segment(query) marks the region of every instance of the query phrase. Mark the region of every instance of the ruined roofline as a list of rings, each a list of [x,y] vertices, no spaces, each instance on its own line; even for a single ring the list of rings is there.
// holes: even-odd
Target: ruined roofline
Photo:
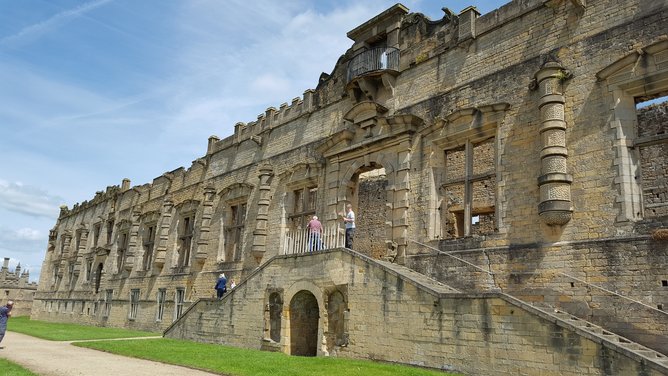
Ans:
[[[279,108],[269,107],[253,121],[247,123],[239,122],[235,124],[234,133],[222,139],[216,136],[209,137],[206,153],[203,157],[196,159],[191,166],[185,173],[187,174],[198,161],[204,160],[210,155],[248,140],[254,141],[260,147],[262,143],[262,133],[287,123],[316,110],[316,89],[307,89],[302,96],[293,98],[289,105],[287,102],[282,103]],[[495,10],[478,17],[479,14],[475,8],[470,6],[459,12],[475,12],[475,22],[476,32],[478,36],[484,33],[491,32],[498,27],[526,14],[542,6],[549,6],[551,0],[528,0],[520,1],[516,0],[508,3]],[[61,205],[61,209],[58,219],[63,218],[100,203],[113,198],[128,189],[133,189],[139,192],[151,189],[153,183],[157,180],[185,169],[180,167],[170,172],[167,172],[153,179],[153,182],[138,186],[125,188],[118,185],[108,186],[106,191],[98,191],[93,199],[74,204],[71,210],[66,205]],[[370,25],[399,14],[407,15],[409,10],[399,3],[391,7],[347,33],[349,37],[365,30]],[[345,53],[336,63],[334,70],[346,63]],[[471,37],[466,37],[463,41]]]
[[[140,185],[132,186],[130,179],[124,178],[121,185],[116,185],[108,186],[105,191],[98,191],[93,199],[75,203],[70,210],[67,205],[61,205],[58,219],[61,220],[91,208],[97,205],[110,200],[115,200],[120,196],[127,193],[146,194],[150,195],[155,185],[161,180],[166,180],[170,182],[179,178],[184,179],[189,174],[198,172],[207,166],[206,158],[202,157],[194,160],[189,168],[179,167],[154,178],[151,182]],[[156,193],[156,197],[164,197],[165,192],[160,193]]]
[[[258,115],[256,120],[248,122],[236,122],[233,134],[222,138],[214,135],[209,138],[206,156],[248,140],[253,140],[260,146],[262,141],[261,133],[287,123],[305,114],[311,113],[316,110],[316,95],[320,85],[315,88],[305,90],[302,97],[295,97],[289,104],[285,102],[280,105],[278,109],[272,106],[266,108],[264,112]],[[482,16],[474,6],[469,6],[460,11],[459,15],[469,13],[474,14],[476,31],[478,35],[492,31],[498,27],[542,6],[548,6],[549,0],[530,0],[520,1],[514,0]],[[379,24],[394,17],[404,18],[412,14],[422,14],[420,13],[410,13],[409,8],[398,3],[368,20],[347,33],[348,37],[353,40]],[[346,50],[336,62],[332,72],[336,71],[338,67],[345,65],[349,58]],[[446,15],[451,13],[450,9],[442,8]],[[430,23],[438,23],[442,20],[432,21],[425,17]],[[334,74],[323,74],[329,79]],[[355,46],[353,42],[351,49]]]

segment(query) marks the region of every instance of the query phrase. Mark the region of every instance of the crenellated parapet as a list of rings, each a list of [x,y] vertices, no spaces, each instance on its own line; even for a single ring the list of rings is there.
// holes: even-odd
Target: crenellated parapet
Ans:
[[[315,90],[309,89],[304,92],[303,97],[294,97],[289,105],[287,102],[281,104],[279,108],[271,107],[267,108],[264,113],[258,115],[257,120],[246,123],[242,122],[235,123],[234,134],[221,140],[215,136],[209,137],[209,144],[207,150],[207,155],[211,154],[248,140],[254,141],[258,146],[262,146],[262,133],[271,129],[278,127],[295,119],[305,114],[310,113],[315,109]]]

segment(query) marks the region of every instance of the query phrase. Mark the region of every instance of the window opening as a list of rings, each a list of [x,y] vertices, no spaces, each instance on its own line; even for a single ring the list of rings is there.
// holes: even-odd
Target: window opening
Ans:
[[[157,299],[157,306],[156,321],[162,321],[164,313],[165,308],[166,296],[166,289],[162,288],[158,290]]]
[[[98,245],[101,229],[101,225],[102,224],[98,223],[94,225],[93,232],[93,247],[97,247]]]
[[[241,254],[243,239],[243,235],[246,218],[247,208],[247,203],[240,203],[235,205],[231,205],[229,209],[230,214],[227,228],[226,229],[226,246],[227,248],[226,253],[232,256],[230,259],[237,261],[241,258]]]
[[[178,288],[176,289],[175,298],[175,310],[174,321],[176,321],[181,316],[183,312],[183,308],[185,300],[185,289],[183,288]]]
[[[120,234],[118,245],[117,258],[118,272],[120,273],[122,270],[125,262],[125,258],[127,250],[128,244],[128,232],[124,232]]]
[[[315,215],[318,191],[318,187],[312,186],[293,190],[293,203],[292,212],[289,217],[289,221],[292,229],[295,230],[304,229],[306,225],[311,219],[313,215]]]
[[[112,239],[114,223],[114,220],[110,220],[108,221],[107,222],[107,236],[106,241],[107,239],[107,244],[110,245],[112,244]]]
[[[181,267],[188,266],[190,262],[190,256],[193,233],[193,223],[194,219],[193,216],[187,216],[183,217],[182,232],[179,238],[180,243],[179,248],[179,257],[177,262],[177,266]]]
[[[144,250],[143,259],[143,270],[147,271],[150,270],[153,257],[153,253],[155,241],[155,225],[150,225],[146,227],[144,234],[144,239],[143,246]]]
[[[129,319],[133,320],[137,318],[137,315],[139,306],[139,302],[140,290],[138,289],[133,289],[131,290],[130,299],[130,306]]]
[[[446,205],[444,216],[446,238],[456,238],[474,235],[483,235],[493,233],[496,229],[495,208],[496,194],[495,139],[491,138],[475,143],[467,140],[465,144],[445,151],[445,182],[443,186]]]

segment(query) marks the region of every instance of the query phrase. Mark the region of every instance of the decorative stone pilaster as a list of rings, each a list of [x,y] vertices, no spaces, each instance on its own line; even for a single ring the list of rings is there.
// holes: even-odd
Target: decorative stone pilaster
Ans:
[[[408,235],[408,214],[409,202],[410,180],[410,164],[411,156],[410,141],[406,140],[401,143],[402,150],[398,154],[398,166],[396,171],[392,207],[392,249],[396,249],[396,263],[403,264],[405,260]]]
[[[162,207],[161,220],[159,231],[158,236],[159,234],[158,247],[157,245],[154,261],[153,263],[156,267],[161,268],[164,266],[166,254],[167,246],[169,238],[169,230],[171,226],[172,218],[172,212],[174,204],[171,200],[167,199],[163,202]]]
[[[199,263],[204,263],[207,257],[207,248],[210,234],[211,220],[213,216],[213,209],[216,190],[212,187],[206,187],[204,190],[204,197],[201,223],[199,231],[199,239],[197,243],[197,251],[195,255],[195,260]]]
[[[79,275],[83,261],[84,253],[86,248],[89,230],[83,228],[79,230],[79,239],[78,248],[76,253],[76,257],[74,269],[74,274]]]
[[[535,75],[540,97],[539,107],[541,116],[540,136],[542,141],[541,156],[541,175],[538,179],[538,184],[540,191],[539,215],[544,222],[549,225],[564,225],[571,219],[572,213],[571,190],[572,176],[567,173],[567,164],[568,152],[566,146],[566,125],[564,113],[565,101],[563,94],[563,81],[571,76],[558,62],[547,62]]]
[[[135,261],[136,257],[139,253],[138,250],[141,246],[141,241],[139,237],[140,220],[141,214],[141,210],[136,209],[131,212],[131,225],[129,235],[128,248],[123,265],[123,269],[127,271],[131,271],[135,265]]]
[[[273,176],[273,168],[269,165],[262,165],[259,169],[259,195],[256,222],[256,226],[253,232],[253,242],[251,251],[251,255],[255,258],[256,262],[259,264],[263,257],[266,250],[267,225],[270,200],[271,181]]]

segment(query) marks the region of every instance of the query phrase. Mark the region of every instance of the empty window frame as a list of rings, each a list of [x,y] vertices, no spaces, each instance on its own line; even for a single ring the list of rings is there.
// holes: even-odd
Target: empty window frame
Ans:
[[[143,233],[143,257],[142,262],[143,270],[147,271],[151,269],[151,265],[153,261],[153,256],[155,244],[156,228],[156,224],[150,224],[146,225]]]
[[[496,152],[494,137],[475,143],[467,140],[465,144],[445,151],[445,181],[443,185],[445,208],[444,218],[446,238],[457,238],[474,235],[481,235],[493,233],[496,229],[495,207],[496,195],[496,169],[495,164]]]
[[[175,294],[175,304],[174,321],[176,321],[182,314],[185,301],[185,289],[183,288],[177,288]]]
[[[117,270],[119,273],[122,272],[125,263],[125,259],[128,247],[129,238],[129,234],[126,232],[124,232],[119,235],[117,253]]]
[[[129,319],[134,320],[137,318],[138,311],[139,309],[139,305],[140,289],[132,289],[130,293],[130,304]]]
[[[180,226],[179,244],[178,253],[178,257],[177,266],[181,267],[190,266],[190,260],[193,234],[194,230],[194,214],[183,216]]]
[[[318,188],[314,186],[311,186],[293,190],[293,201],[292,210],[289,217],[290,226],[295,230],[300,229],[304,229],[306,225],[314,214],[315,214],[317,201]]]
[[[235,204],[229,206],[229,214],[226,227],[225,228],[226,254],[231,255],[233,260],[238,261],[241,257],[241,253],[243,242],[243,236],[247,210],[247,204],[244,202]]]
[[[165,288],[160,288],[159,290],[158,288],[157,299],[157,304],[156,321],[160,322],[161,321],[163,320],[164,312],[165,311],[166,297],[167,296]]]

